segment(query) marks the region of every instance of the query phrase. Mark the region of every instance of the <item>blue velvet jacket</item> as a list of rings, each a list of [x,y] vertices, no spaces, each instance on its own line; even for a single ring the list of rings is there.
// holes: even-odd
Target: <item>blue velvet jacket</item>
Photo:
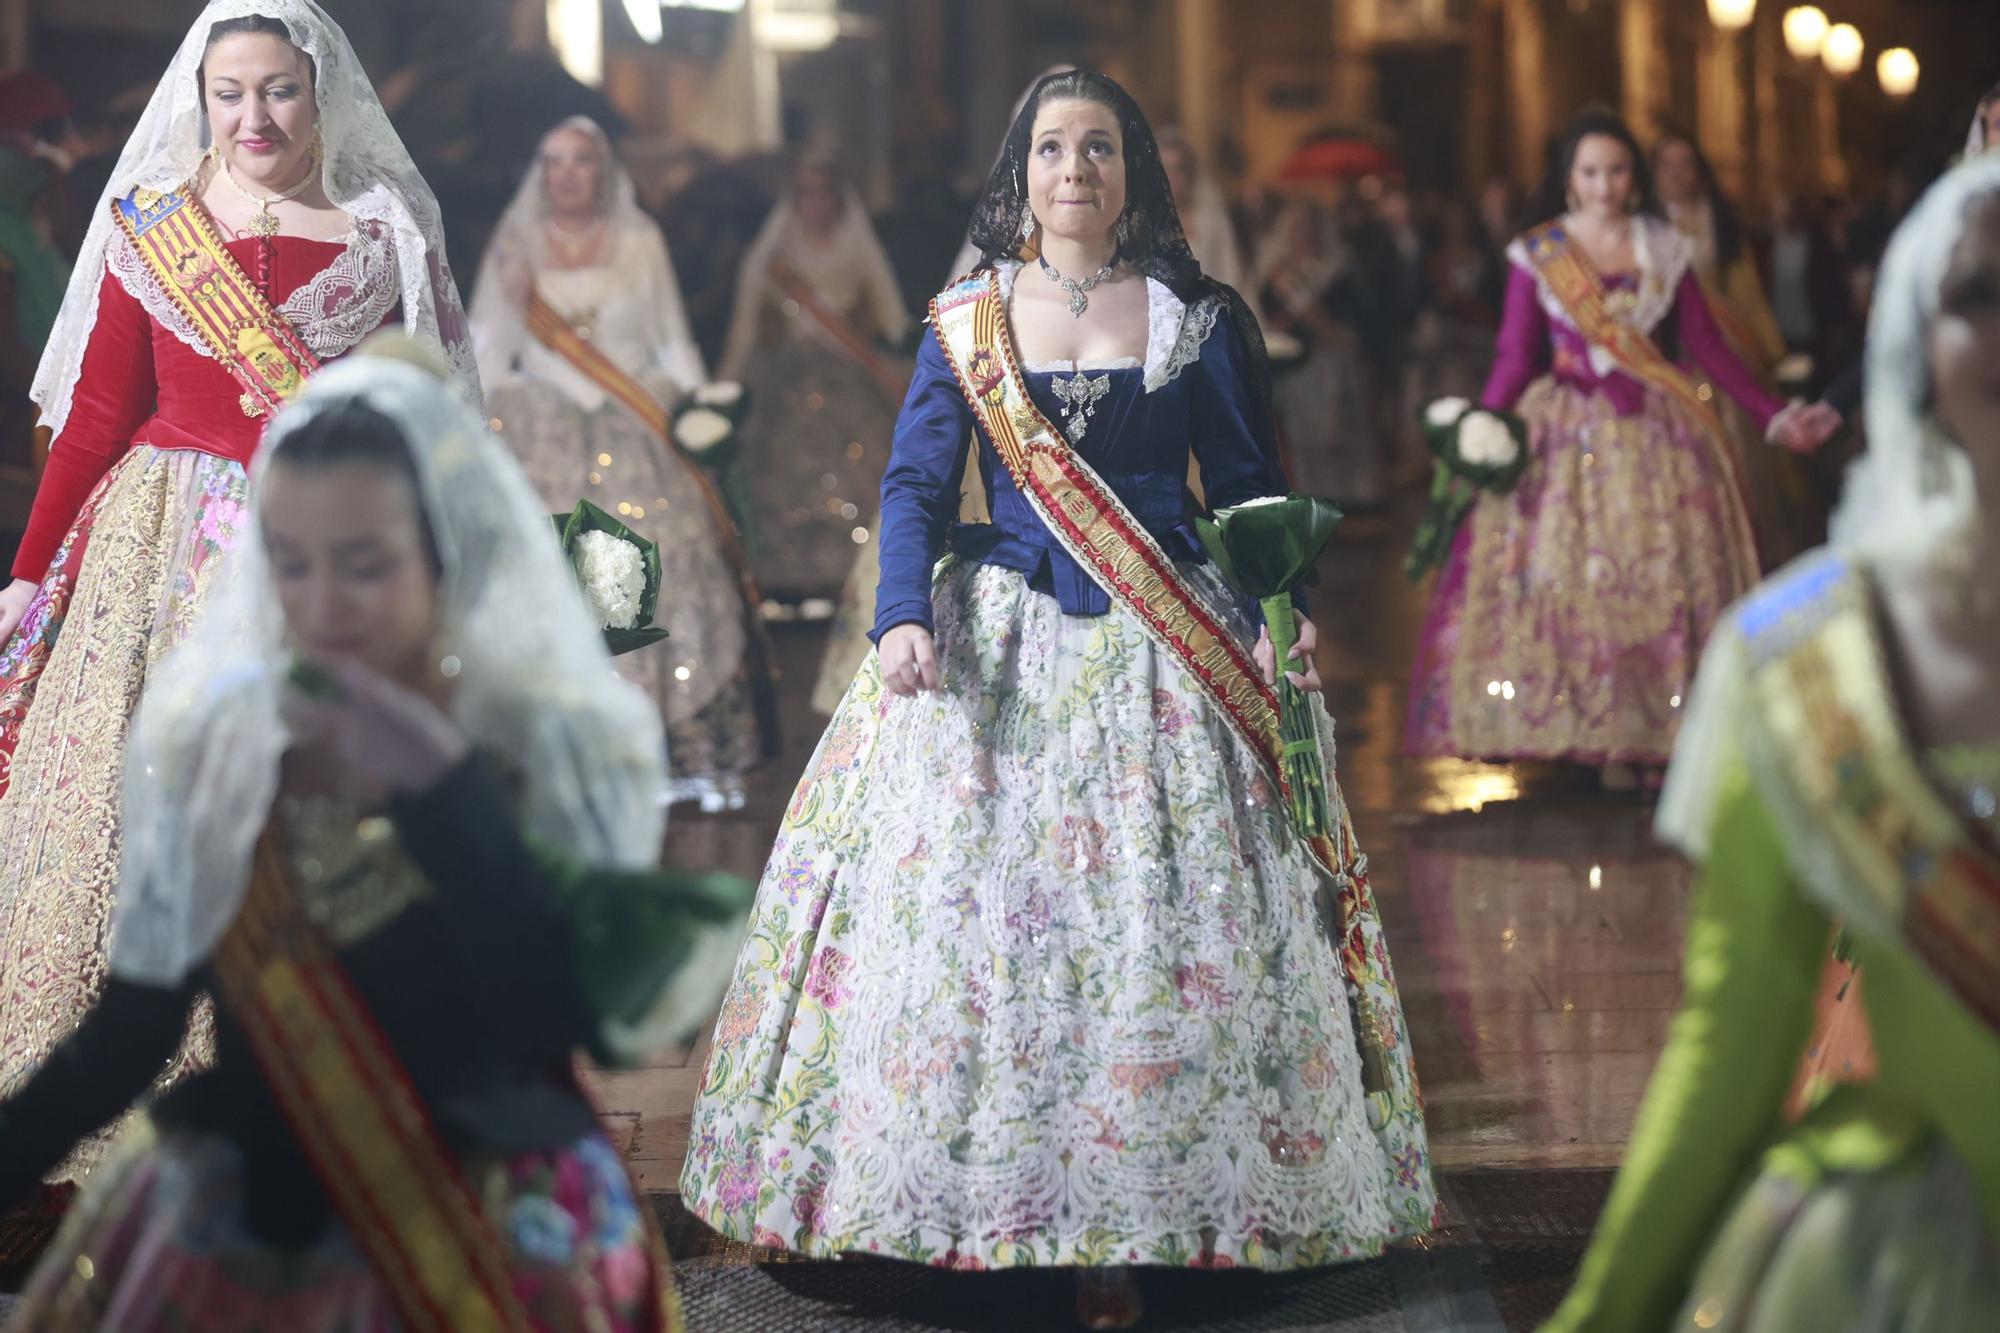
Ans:
[[[1109,379],[1075,448],[1173,559],[1195,562],[1206,560],[1192,525],[1198,508],[1186,485],[1190,452],[1198,463],[1208,503],[1217,508],[1288,492],[1266,406],[1255,400],[1247,350],[1224,305],[1210,297],[1184,307],[1165,286],[1149,279],[1149,341],[1145,365],[1084,370],[1089,379]],[[877,611],[871,639],[906,622],[932,627],[931,583],[934,564],[946,548],[963,558],[1020,571],[1034,590],[1056,598],[1067,615],[1104,615],[1109,596],[1066,552],[1018,490],[971,411],[932,329],[926,329],[882,484]],[[956,524],[966,452],[975,436],[992,519],[990,524]],[[1064,407],[1051,385],[1075,372],[1027,368],[1026,377],[1034,403],[1057,425],[1064,425]],[[1011,273],[1003,272],[1003,291],[1011,288]]]

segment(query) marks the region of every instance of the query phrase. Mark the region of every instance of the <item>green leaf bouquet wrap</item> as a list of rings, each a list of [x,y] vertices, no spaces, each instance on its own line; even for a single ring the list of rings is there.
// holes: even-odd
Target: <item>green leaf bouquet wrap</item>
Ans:
[[[558,537],[588,606],[603,630],[608,651],[617,656],[668,638],[667,631],[653,625],[661,587],[662,571],[658,546],[591,501],[581,500],[571,513],[552,516]]]
[[[1426,441],[1436,459],[1429,501],[1403,566],[1408,577],[1418,581],[1445,562],[1463,519],[1482,490],[1502,495],[1512,489],[1527,464],[1528,441],[1525,423],[1513,414],[1476,407],[1463,398],[1445,398],[1432,403],[1423,415]]]
[[[1205,549],[1227,580],[1260,603],[1277,662],[1282,774],[1288,791],[1288,812],[1302,837],[1317,837],[1330,831],[1332,824],[1325,771],[1310,701],[1288,677],[1289,655],[1299,639],[1293,589],[1312,580],[1318,560],[1343,515],[1335,505],[1319,497],[1298,494],[1254,500],[1216,511],[1212,518],[1198,519],[1196,527]]]
[[[746,548],[755,553],[761,548],[761,535],[756,522],[756,508],[744,473],[740,433],[749,413],[751,399],[746,387],[732,381],[720,381],[701,386],[683,397],[674,408],[668,431],[674,447],[692,462],[710,471],[725,505],[737,527]]]
[[[664,1047],[686,1040],[710,1017],[731,976],[753,897],[753,885],[736,875],[665,868],[623,869],[586,864],[530,835],[526,847],[572,928],[571,945],[575,975],[597,1023],[589,1048],[595,1061],[607,1067],[632,1066]]]

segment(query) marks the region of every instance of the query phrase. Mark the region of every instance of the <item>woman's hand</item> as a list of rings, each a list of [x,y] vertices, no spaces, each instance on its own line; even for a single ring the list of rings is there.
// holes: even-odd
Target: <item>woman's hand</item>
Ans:
[[[1315,627],[1309,619],[1299,615],[1296,621],[1298,638],[1289,656],[1291,661],[1300,664],[1302,670],[1288,670],[1287,675],[1295,686],[1305,690],[1319,690],[1323,684],[1312,659],[1317,639]],[[1276,685],[1274,650],[1267,627],[1260,627],[1259,637],[1253,651],[1253,657],[1267,685]]]
[[[1795,453],[1804,454],[1813,452],[1842,426],[1842,416],[1826,402],[1809,403],[1795,399],[1772,418],[1766,429],[1766,440]]]
[[[451,719],[431,701],[348,657],[316,662],[339,686],[345,697],[329,700],[291,685],[287,690],[283,708],[295,736],[333,756],[343,769],[342,785],[351,795],[366,802],[428,791],[465,757],[471,747]]]
[[[877,646],[884,686],[893,694],[908,697],[920,691],[934,691],[939,688],[941,676],[932,633],[919,624],[908,623],[894,627],[883,634]]]
[[[0,591],[0,647],[4,647],[18,628],[38,591],[38,584],[25,579],[15,579]]]

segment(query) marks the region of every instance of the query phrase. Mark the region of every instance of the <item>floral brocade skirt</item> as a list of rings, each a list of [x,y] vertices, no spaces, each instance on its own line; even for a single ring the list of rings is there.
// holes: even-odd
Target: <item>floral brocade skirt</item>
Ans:
[[[331,1221],[318,1241],[306,1248],[280,1248],[259,1240],[247,1226],[243,1203],[243,1159],[233,1144],[214,1135],[137,1132],[120,1147],[92,1181],[28,1282],[15,1325],[48,1333],[175,1333],[196,1328],[206,1333],[395,1333],[405,1327],[387,1290],[345,1226]],[[506,1246],[514,1291],[536,1330],[654,1333],[681,1327],[678,1306],[663,1258],[658,1263],[623,1163],[602,1136],[591,1135],[561,1149],[467,1164],[468,1182]]]
[[[211,579],[246,531],[245,474],[240,463],[196,451],[155,449],[141,444],[125,456],[90,494],[55,557],[17,633],[0,654],[0,944],[0,1097],[11,1091],[71,1030],[95,1000],[105,977],[105,948],[119,866],[120,793],[128,726],[149,672],[189,631]],[[169,1077],[208,1045],[205,1005],[195,1031]],[[94,1140],[56,1174],[79,1179],[96,1152]]]
[[[1754,584],[1759,571],[1725,441],[1716,440],[1678,403],[1649,390],[1641,411],[1622,417],[1606,397],[1546,378],[1529,388],[1518,409],[1530,428],[1530,462],[1511,493],[1481,495],[1466,519],[1435,589],[1417,655],[1404,745],[1410,754],[1490,759],[1567,759],[1582,762],[1666,762],[1707,636],[1726,607]]]
[[[1141,1264],[1289,1269],[1366,1256],[1427,1229],[1435,1206],[1421,1107],[1387,950],[1358,861],[1360,956],[1352,977],[1327,928],[1333,892],[1287,823],[1273,785],[1188,676],[1121,606],[1100,617],[1069,617],[1012,570],[947,561],[933,589],[943,689],[907,699],[886,694],[871,656],[835,714],[785,816],[719,1020],[694,1117],[682,1191],[692,1212],[731,1237],[821,1255],[861,1252],[949,1267]],[[1386,1098],[1364,1095],[1350,983],[1388,1050]],[[1183,571],[1216,607],[1236,604],[1210,569]],[[1324,750],[1332,774],[1331,720],[1320,713]]]

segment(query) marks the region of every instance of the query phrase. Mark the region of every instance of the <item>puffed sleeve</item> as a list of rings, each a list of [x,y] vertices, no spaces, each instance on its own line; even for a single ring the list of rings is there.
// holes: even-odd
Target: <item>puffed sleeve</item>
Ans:
[[[1501,326],[1497,338],[1495,360],[1481,398],[1481,406],[1494,411],[1511,411],[1548,361],[1550,341],[1547,315],[1541,304],[1536,276],[1525,267],[1514,263],[1510,268]]]
[[[1544,1331],[1624,1333],[1666,1328],[1727,1205],[1780,1125],[1785,1097],[1814,1018],[1815,989],[1830,932],[1830,921],[1791,884],[1779,837],[1739,760],[1724,781],[1688,936],[1684,998],[1634,1126],[1630,1146],[1573,1291]]]
[[[39,582],[91,491],[131,447],[135,433],[157,407],[151,318],[108,269],[100,284],[97,319],[89,338],[65,427],[53,440],[50,454],[12,570],[14,577]]]
[[[878,531],[880,572],[876,619],[869,637],[875,642],[890,629],[909,622],[932,628],[931,573],[959,507],[959,486],[971,441],[972,417],[933,328],[927,326],[919,346],[914,374],[896,425],[890,461],[883,477]]]
[[[1682,343],[1703,371],[1749,414],[1761,432],[1784,405],[1784,400],[1766,391],[1756,377],[1729,346],[1715,319],[1693,271],[1683,274],[1676,292],[1675,312]]]
[[[1291,486],[1277,454],[1275,428],[1267,403],[1257,393],[1245,343],[1226,305],[1218,314],[1218,326],[1204,344],[1197,367],[1190,406],[1191,447],[1199,466],[1205,501],[1210,510],[1226,508],[1253,499],[1291,494]],[[1292,600],[1302,614],[1309,609],[1304,588],[1293,589]]]

